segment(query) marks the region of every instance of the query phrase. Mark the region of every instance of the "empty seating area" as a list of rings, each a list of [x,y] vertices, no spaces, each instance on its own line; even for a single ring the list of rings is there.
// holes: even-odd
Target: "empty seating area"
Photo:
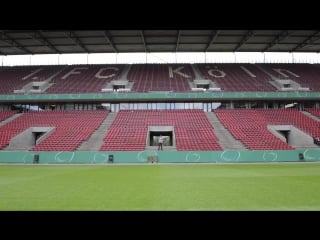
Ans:
[[[261,110],[256,110],[262,113],[270,124],[290,124],[300,129],[306,133],[311,136],[320,136],[320,123],[309,117],[305,115],[296,109],[267,109],[269,110],[259,109]]]
[[[21,89],[28,83],[36,81],[36,82],[48,80],[49,83],[53,83],[53,85],[46,90],[46,93],[96,93],[101,92],[101,89],[109,82],[118,78],[124,65],[77,65],[67,66],[59,65],[57,66],[26,66],[4,67],[0,67],[0,94],[13,94],[15,90]]]
[[[312,108],[305,108],[305,111],[308,112],[317,117],[320,118],[320,109]]]
[[[10,138],[10,132],[2,131],[1,130],[1,126],[0,128],[0,149],[4,146],[6,146],[9,138]],[[17,112],[15,111],[5,110],[7,111],[0,111],[0,122],[3,121],[8,118],[12,116]]]
[[[104,138],[104,143],[99,150],[104,151],[141,151],[145,150],[148,131],[148,126],[174,126],[174,131],[176,142],[176,146],[177,150],[184,151],[190,150],[199,151],[203,151],[222,150],[221,146],[218,144],[218,140],[214,133],[214,131],[205,113],[201,110],[138,110],[134,111],[126,110],[121,110],[117,115]]]
[[[186,92],[190,91],[190,87],[188,81],[194,80],[195,76],[193,71],[190,65],[172,64],[136,64],[131,66],[130,70],[128,73],[127,77],[130,82],[134,82],[133,88],[132,90],[136,92],[162,91]]]
[[[272,149],[279,150],[288,150],[293,148],[276,137],[267,129],[267,125],[293,125],[311,136],[320,136],[320,123],[312,119],[295,109],[238,109],[228,110],[216,109],[214,111],[219,119],[225,127],[225,128],[229,130],[234,137],[242,142],[251,150],[261,150],[265,149],[272,150]]]
[[[52,79],[50,83],[54,84],[45,92],[50,93],[55,93],[59,94],[70,93],[100,93],[102,88],[110,81],[118,79],[121,72],[121,70],[124,65],[81,65],[79,66],[70,66],[65,68],[65,69]]]
[[[108,65],[103,64],[99,65],[64,65],[42,66],[26,66],[0,67],[0,94],[13,94],[15,90],[21,89],[27,84],[34,81],[48,81],[54,84],[46,90],[46,93],[60,94],[67,93],[100,93],[102,88],[113,80],[119,80],[120,76],[126,65],[122,64],[112,64]],[[274,92],[278,90],[270,82],[272,79],[271,75],[276,78],[285,79],[292,79],[301,85],[301,87],[308,87],[312,91],[320,91],[320,66],[316,64],[225,64],[196,64],[203,79],[210,79],[219,87],[224,91],[231,92]],[[133,84],[132,91],[137,92],[162,91],[185,92],[191,91],[190,84],[196,78],[191,64],[132,64],[125,80],[129,80]]]
[[[270,73],[276,78],[281,79],[291,79],[295,81],[301,85],[301,87],[306,87],[310,88],[310,91],[320,91],[320,80],[319,82],[320,74],[320,69],[319,65],[309,64],[258,64]]]
[[[0,111],[0,122],[3,121],[8,118],[12,116],[16,113],[17,113],[17,111],[5,110],[4,111]]]
[[[105,135],[100,151],[144,151],[146,147],[149,126],[173,126],[176,146],[177,151],[216,151],[223,150],[219,144],[213,128],[204,112],[200,110],[120,110]],[[83,141],[88,140],[94,131],[98,128],[108,115],[107,111],[92,110],[80,111],[53,111],[27,112],[0,127],[0,149],[4,149],[9,143],[11,139],[31,127],[55,127],[54,131],[46,138],[29,150],[34,151],[76,151]],[[292,125],[313,137],[320,137],[320,122],[305,115],[296,109],[215,109],[214,112],[219,120],[235,139],[239,140],[250,150],[290,150],[294,148],[268,131],[267,125]],[[0,117],[1,121],[15,114],[15,111],[0,111]],[[308,108],[307,111],[316,116],[320,117],[320,110]]]
[[[320,90],[320,64],[264,64],[204,63],[200,64],[137,64],[127,65],[123,64],[28,66],[0,67],[0,81],[1,109],[22,109],[30,111],[19,114],[15,111],[7,110],[0,111],[0,150],[57,151],[76,151],[82,143],[90,138],[94,131],[107,119],[109,109],[117,113],[112,123],[105,124],[107,131],[101,129],[98,142],[96,133],[89,143],[89,149],[93,144],[100,151],[142,151],[155,148],[149,146],[148,131],[150,126],[154,127],[151,131],[165,131],[157,126],[169,126],[174,143],[168,150],[189,151],[220,151],[224,149],[219,145],[219,140],[212,125],[204,111],[213,111],[221,123],[232,135],[237,140],[243,143],[248,150],[288,150],[311,147],[303,142],[310,139],[300,132],[302,131],[315,139],[320,139],[320,122],[300,112],[298,108],[266,109],[262,107],[288,107],[296,105],[301,109],[305,107],[320,107],[317,95]],[[75,97],[65,102],[56,95],[50,97],[48,101],[40,96],[3,96],[9,94],[30,94],[71,94],[70,98],[83,93],[92,93],[95,99]],[[163,101],[156,98],[163,95],[150,95],[157,97],[148,99],[148,94],[135,94],[133,93],[164,92],[181,92],[204,91],[195,88],[194,86],[209,88],[206,94],[170,94]],[[209,94],[219,90],[236,93],[247,92],[258,92],[255,97],[248,97],[244,94],[231,94],[228,100],[229,94]],[[121,95],[112,94],[115,89],[125,87],[122,92],[132,91],[133,98],[125,93],[123,99]],[[223,146],[227,146],[230,136],[223,136],[224,130],[218,133]],[[305,108],[306,111],[320,119],[320,109],[312,108]],[[262,92],[277,92],[279,91],[291,91],[297,95],[284,93],[267,95],[264,99]],[[67,109],[59,112],[40,109]],[[178,108],[200,108],[204,109],[183,110]],[[309,91],[317,92],[303,95],[302,91]],[[44,128],[36,130],[32,134],[31,127]],[[274,79],[283,80],[292,80],[298,83],[287,81],[273,81]],[[80,110],[78,109],[104,109],[108,110]],[[40,141],[33,147],[35,138]],[[279,125],[270,130],[270,125]],[[222,109],[214,109],[214,104]],[[2,123],[10,117],[10,122]],[[38,109],[32,112],[31,106]],[[103,145],[99,145],[103,136]],[[145,108],[158,110],[141,110]],[[164,108],[176,110],[159,110]],[[15,137],[24,132],[23,136]],[[102,94],[111,94],[106,97]],[[295,138],[300,135],[301,139]],[[290,125],[295,127],[290,129]]]
[[[105,111],[90,110],[86,111],[54,111],[28,112],[23,114],[17,118],[14,119],[10,122],[0,127],[0,143],[1,141],[0,150],[7,146],[12,138],[30,127],[55,127],[56,129],[52,134],[31,149],[33,151],[74,151],[83,141],[87,140],[90,136],[101,124],[109,113]]]
[[[240,141],[250,150],[287,150],[294,149],[286,143],[282,141],[275,136],[267,129],[267,125],[271,124],[261,112],[261,111],[249,109],[239,109],[227,110],[217,109],[213,111],[217,116],[219,120],[230,133],[232,134],[234,138]]]
[[[198,67],[204,79],[209,79],[215,82],[223,91],[230,92],[240,91],[241,92],[251,92],[249,91],[258,92],[262,91],[269,92],[278,90],[273,86],[269,82],[272,78],[252,64],[198,64]]]
[[[17,66],[13,67],[0,67],[0,94],[13,94],[15,89],[16,90],[20,89],[27,84],[34,81],[39,82],[45,80],[62,68],[61,66]]]

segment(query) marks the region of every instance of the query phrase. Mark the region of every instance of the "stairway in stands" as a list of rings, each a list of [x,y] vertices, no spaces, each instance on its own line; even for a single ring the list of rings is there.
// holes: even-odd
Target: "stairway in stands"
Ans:
[[[247,149],[243,143],[235,139],[230,133],[221,123],[218,119],[214,112],[207,112],[206,114],[210,122],[214,129],[214,131],[216,135],[219,139],[219,143],[222,148],[225,149]]]
[[[88,140],[83,142],[78,148],[77,150],[82,151],[98,151],[103,143],[103,138],[109,127],[111,125],[115,118],[117,113],[109,113],[107,117],[96,131],[92,134]]]
[[[0,122],[0,126],[2,126],[6,124],[16,118],[22,115],[24,113],[17,113],[4,120]]]
[[[119,75],[119,80],[128,80],[127,77],[128,73],[130,70],[131,69],[131,65],[126,65],[122,71],[120,77]]]
[[[195,75],[195,79],[200,80],[200,79],[204,79],[204,77],[202,76],[200,71],[197,65],[195,64],[191,64],[191,66],[193,70]]]

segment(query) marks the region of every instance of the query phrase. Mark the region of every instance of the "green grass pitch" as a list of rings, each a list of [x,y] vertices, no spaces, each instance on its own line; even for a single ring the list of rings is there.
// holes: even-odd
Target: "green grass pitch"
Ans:
[[[141,165],[0,165],[0,210],[154,210],[306,210],[320,210],[320,163],[281,163],[277,164],[188,164],[163,165],[159,164]]]

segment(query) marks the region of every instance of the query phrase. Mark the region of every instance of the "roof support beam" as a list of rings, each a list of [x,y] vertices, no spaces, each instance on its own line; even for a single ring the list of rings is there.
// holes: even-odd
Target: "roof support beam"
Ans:
[[[264,52],[266,51],[275,45],[279,43],[285,39],[290,35],[289,31],[285,30],[287,31],[283,31],[272,40],[273,41],[266,46],[268,47],[266,47],[261,51]]]
[[[3,55],[7,55],[5,53],[0,50],[0,54]],[[0,38],[0,40],[1,40],[1,39]]]
[[[179,45],[180,35],[181,31],[179,29],[178,31],[177,37],[176,48],[175,50],[177,53]]]
[[[39,30],[37,31],[32,34],[30,34],[31,37],[36,40],[42,44],[43,44],[49,48],[57,53],[61,54],[61,53],[55,46],[50,43],[48,39],[44,37],[41,31],[42,30]]]
[[[103,32],[104,36],[108,42],[112,47],[115,52],[116,53],[118,53],[119,52],[115,45],[113,41],[110,33],[108,33],[110,32],[106,30]]]
[[[320,39],[320,37],[314,38],[319,32],[320,31],[316,31],[311,35],[309,36],[296,46],[290,51],[292,52],[298,50],[299,50],[310,44],[311,44],[316,41]]]
[[[240,47],[241,49],[241,46],[245,44],[248,40],[248,39],[254,35],[254,31],[250,30],[249,30],[241,40],[239,44],[234,48],[233,52],[237,51]]]
[[[218,35],[220,31],[221,30],[213,30],[211,37],[211,38],[204,51],[205,52],[207,52],[208,49],[214,41]]]
[[[128,52],[135,52],[140,51],[145,52],[156,51],[154,52],[174,51],[177,53],[188,49],[193,52],[204,51],[204,52],[219,51],[227,52],[252,51],[268,52],[272,51],[283,52],[313,52],[320,51],[320,29],[306,30],[256,30],[252,29],[242,30],[183,30],[179,29],[171,30],[146,30],[142,29],[130,30],[70,30],[0,30],[0,54],[7,55],[45,53],[70,53],[107,52],[111,53]]]
[[[72,40],[86,52],[89,53],[89,51],[76,35],[73,31],[70,31],[68,37]]]
[[[7,43],[11,46],[23,51],[26,53],[30,54],[34,54],[31,51],[22,46],[17,42],[6,34],[5,31],[0,31],[2,35],[3,36],[7,38],[8,39],[5,39],[1,38],[1,40]]]
[[[141,31],[140,34],[141,32],[141,36],[144,46],[145,51],[147,54],[148,49],[146,43],[144,32],[142,29]]]

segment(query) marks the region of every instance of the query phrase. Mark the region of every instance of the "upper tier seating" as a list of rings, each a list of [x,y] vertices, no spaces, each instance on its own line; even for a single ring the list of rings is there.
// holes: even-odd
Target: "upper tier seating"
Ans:
[[[215,82],[223,91],[229,92],[242,91],[240,92],[261,91],[268,92],[277,90],[274,86],[269,83],[271,77],[259,69],[255,65],[249,64],[198,64],[198,67],[204,79],[209,79]]]
[[[46,92],[51,93],[101,93],[101,89],[110,81],[118,79],[122,69],[122,65],[81,65],[79,66],[71,66],[67,67],[60,73],[50,82],[55,84],[49,88]]]
[[[133,64],[129,66],[122,64],[108,65],[66,65],[44,66],[34,66],[0,67],[0,94],[13,94],[15,90],[20,90],[26,85],[31,82],[47,81],[53,85],[46,89],[46,93],[58,94],[69,93],[100,93],[103,88],[113,80],[122,80],[129,81],[128,86],[132,87],[132,92],[168,91],[179,92],[192,92],[193,80],[212,80],[218,89],[228,92],[274,92],[278,91],[276,87],[271,84],[272,77],[280,79],[290,79],[295,81],[302,87],[308,88],[312,91],[320,91],[320,66],[316,64],[197,64],[193,65],[189,64]]]
[[[129,81],[134,82],[133,91],[139,92],[160,91],[186,92],[190,91],[189,80],[194,80],[195,76],[193,71],[190,65],[184,64],[185,65],[179,64],[139,64],[135,65],[132,65],[127,77]]]
[[[315,64],[316,65],[310,64],[259,64],[262,68],[266,70],[276,78],[279,79],[290,79],[300,84],[301,87],[305,87],[310,89],[310,91],[320,91],[320,66]]]
[[[39,82],[44,81],[62,68],[62,66],[16,66],[14,67],[0,67],[0,94],[13,94],[15,89],[16,90],[20,89],[27,84],[34,81]]]

